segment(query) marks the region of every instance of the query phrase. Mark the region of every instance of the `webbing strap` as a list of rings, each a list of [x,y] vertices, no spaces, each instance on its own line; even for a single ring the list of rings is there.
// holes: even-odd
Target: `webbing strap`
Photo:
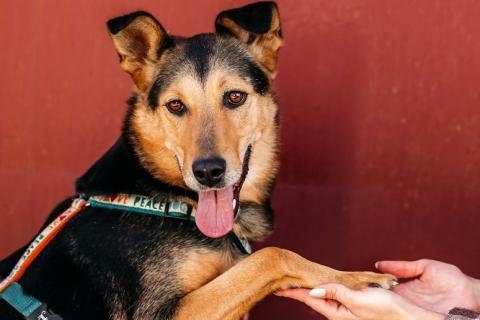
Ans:
[[[185,203],[180,201],[164,202],[160,202],[148,197],[139,195],[119,194],[111,196],[91,196],[88,200],[88,206],[120,210],[158,216],[161,217],[182,219],[184,220],[195,221],[195,210]]]
[[[77,198],[72,203],[70,207],[53,221],[44,229],[40,233],[29,246],[8,276],[0,282],[0,292],[3,292],[11,283],[16,282],[20,279],[31,264],[36,258],[50,242],[76,214],[83,210],[86,204],[85,200]]]
[[[39,308],[42,304],[41,302],[32,296],[25,293],[21,285],[16,282],[12,282],[4,291],[0,293],[0,297],[14,308],[25,317],[29,317],[33,312]]]

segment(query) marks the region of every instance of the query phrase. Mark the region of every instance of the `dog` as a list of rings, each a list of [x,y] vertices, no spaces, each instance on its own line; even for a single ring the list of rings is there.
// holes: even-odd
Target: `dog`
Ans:
[[[272,2],[260,2],[221,12],[215,20],[215,32],[199,34],[189,38],[171,36],[151,14],[141,11],[109,20],[107,26],[123,70],[131,76],[134,86],[120,139],[76,182],[77,193],[85,199],[103,199],[107,206],[87,206],[70,220],[34,261],[19,281],[25,292],[47,305],[49,310],[61,319],[211,319],[240,319],[259,301],[276,290],[294,287],[311,288],[319,283],[339,282],[356,289],[377,285],[388,289],[396,282],[392,276],[365,272],[342,272],[311,262],[288,250],[271,247],[249,254],[242,240],[260,241],[273,231],[273,212],[270,199],[278,168],[279,136],[279,111],[273,87],[278,65],[278,54],[283,41],[278,6]],[[186,208],[184,217],[151,216],[140,212],[165,208],[173,203],[179,203]],[[0,275],[6,278],[27,248],[23,247],[0,263]],[[13,320],[25,318],[0,298],[0,320]],[[59,203],[48,218],[44,228],[72,206],[74,196]],[[121,210],[109,208],[108,203],[125,203],[135,194],[131,204],[141,211],[136,213],[127,207]],[[44,310],[38,319],[49,319]]]

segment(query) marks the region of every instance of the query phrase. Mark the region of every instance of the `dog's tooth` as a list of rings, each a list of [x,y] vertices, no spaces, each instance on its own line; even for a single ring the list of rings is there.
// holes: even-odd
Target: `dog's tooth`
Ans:
[[[233,199],[232,203],[232,207],[235,208],[236,204],[236,199]]]

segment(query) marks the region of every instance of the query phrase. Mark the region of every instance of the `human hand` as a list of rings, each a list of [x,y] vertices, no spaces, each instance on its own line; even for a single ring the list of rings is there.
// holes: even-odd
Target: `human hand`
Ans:
[[[394,275],[398,278],[417,278],[398,285],[393,290],[401,296],[420,307],[428,310],[445,314],[455,307],[461,307],[473,310],[480,310],[480,286],[479,281],[467,276],[456,266],[432,260],[425,259],[411,262],[405,261],[381,261],[376,264],[377,268],[382,272]]]
[[[377,320],[381,319],[396,320],[444,320],[444,315],[424,310],[407,302],[403,298],[392,292],[384,289],[376,288],[369,288],[358,291],[352,290],[340,284],[327,284],[310,291],[306,289],[289,289],[274,293],[279,296],[291,298],[303,302],[316,311],[322,314],[331,320]]]

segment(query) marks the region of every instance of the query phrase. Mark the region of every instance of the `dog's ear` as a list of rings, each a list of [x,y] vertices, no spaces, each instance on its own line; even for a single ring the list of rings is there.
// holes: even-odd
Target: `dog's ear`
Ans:
[[[258,2],[242,7],[221,12],[216,18],[215,27],[218,34],[230,35],[235,37],[247,44],[256,58],[270,74],[274,78],[277,68],[278,53],[283,41],[279,13],[277,5],[273,2]]]
[[[145,91],[152,81],[155,63],[159,58],[162,51],[170,41],[166,31],[152,15],[146,12],[139,11],[130,14],[112,19],[107,22],[107,26],[115,48],[119,56],[122,69],[129,73],[132,77],[135,84],[140,91]]]

